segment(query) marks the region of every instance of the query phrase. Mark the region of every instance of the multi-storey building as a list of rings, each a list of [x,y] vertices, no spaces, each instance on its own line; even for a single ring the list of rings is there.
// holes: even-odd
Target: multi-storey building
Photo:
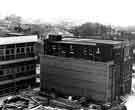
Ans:
[[[35,84],[36,74],[36,60],[37,58],[35,54],[35,47],[37,40],[37,36],[35,35],[31,35],[27,36],[19,36],[1,37],[0,40],[0,95],[7,93],[16,92],[21,89],[28,88],[26,87],[32,86]]]
[[[116,40],[118,41],[108,40],[87,39],[77,38],[63,38],[62,40],[61,36],[49,36],[49,38],[45,40],[44,41],[44,52],[45,53],[40,56],[40,63],[41,67],[40,74],[40,82],[41,80],[40,89],[42,93],[47,92],[52,94],[52,93],[57,95],[68,96],[86,97],[95,101],[99,103],[111,103],[116,100],[122,95],[124,95],[131,92],[132,74],[131,68],[132,66],[132,54],[131,50],[132,44],[130,43],[132,42]]]

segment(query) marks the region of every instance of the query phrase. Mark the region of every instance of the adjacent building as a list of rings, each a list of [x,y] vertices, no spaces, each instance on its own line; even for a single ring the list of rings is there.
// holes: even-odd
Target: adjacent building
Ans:
[[[27,36],[14,36],[4,37],[0,37],[0,95],[1,95],[13,92],[13,93],[19,91],[20,89],[29,88],[27,87],[32,86],[35,84],[36,74],[36,61],[37,57],[35,55],[35,47],[37,40],[37,36],[35,35],[31,35]]]
[[[40,86],[41,92],[46,92],[60,94],[67,96],[87,97],[89,100],[89,98],[99,103],[111,103],[116,100],[122,95],[124,95],[131,92],[132,74],[131,68],[132,66],[132,62],[131,64],[132,58],[131,43],[127,41],[123,41],[103,40],[92,39],[70,38],[63,38],[63,39],[59,36],[49,36],[49,38],[45,40],[44,41],[44,52],[45,53],[40,56],[40,63],[41,67],[40,74],[40,80],[41,84]]]

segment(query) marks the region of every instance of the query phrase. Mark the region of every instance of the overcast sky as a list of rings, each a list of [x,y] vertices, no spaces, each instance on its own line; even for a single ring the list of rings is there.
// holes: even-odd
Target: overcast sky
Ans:
[[[99,22],[105,24],[118,25],[122,26],[135,25],[135,0],[0,0],[0,16],[3,17],[11,14],[15,14],[24,18],[28,19],[32,18],[33,19],[40,19],[46,22],[55,22],[63,20],[74,21],[78,23],[87,22],[89,21],[94,22]]]

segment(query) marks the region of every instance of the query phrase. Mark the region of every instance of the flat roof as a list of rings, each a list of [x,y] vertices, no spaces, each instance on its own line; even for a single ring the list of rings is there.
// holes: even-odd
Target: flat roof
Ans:
[[[89,45],[93,45],[91,44],[96,45],[96,43],[106,44],[117,45],[115,44],[120,44],[124,41],[118,41],[110,40],[106,40],[92,39],[87,39],[73,38],[65,38],[61,41],[52,41],[55,43],[63,43],[68,44],[68,43],[72,44],[76,44]]]
[[[38,40],[38,39],[37,35],[30,35],[26,36],[18,36],[4,37],[0,37],[0,45],[14,44],[21,43],[35,42],[39,41]]]

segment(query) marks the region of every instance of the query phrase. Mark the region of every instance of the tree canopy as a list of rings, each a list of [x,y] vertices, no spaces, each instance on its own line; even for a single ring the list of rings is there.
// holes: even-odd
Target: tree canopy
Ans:
[[[90,36],[101,35],[107,33],[107,32],[112,30],[111,29],[109,26],[107,26],[97,23],[92,23],[88,22],[88,23],[83,24],[79,26],[75,27],[71,30],[69,31],[71,32],[75,35],[80,36]]]
[[[5,17],[5,20],[12,24],[19,25],[21,22],[22,18],[21,17],[14,14],[12,14],[10,15]]]

